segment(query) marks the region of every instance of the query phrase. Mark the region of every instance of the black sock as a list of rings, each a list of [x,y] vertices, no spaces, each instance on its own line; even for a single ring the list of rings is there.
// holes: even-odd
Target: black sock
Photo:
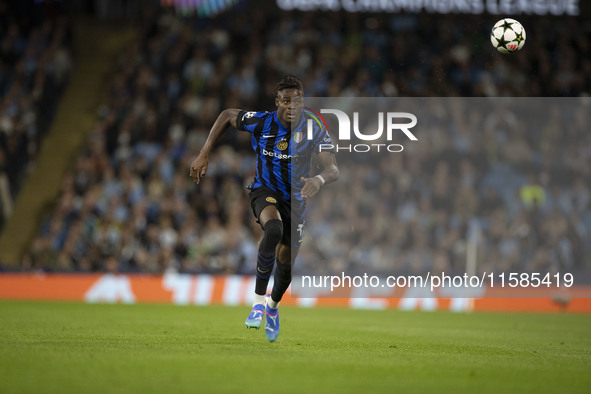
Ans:
[[[259,246],[257,261],[255,293],[259,295],[265,295],[266,293],[268,284],[273,268],[275,257],[276,248],[281,239],[283,230],[283,225],[282,220],[274,219],[267,222],[264,227],[264,234]]]
[[[274,278],[274,285],[271,293],[271,297],[274,301],[279,302],[287,290],[291,282],[292,276],[292,267],[290,262],[286,264],[282,263],[277,260],[277,264],[275,269]]]

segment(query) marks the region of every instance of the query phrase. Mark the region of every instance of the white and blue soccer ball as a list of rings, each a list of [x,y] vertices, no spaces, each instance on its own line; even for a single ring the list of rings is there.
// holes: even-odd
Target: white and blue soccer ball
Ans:
[[[506,54],[518,51],[523,48],[526,40],[526,32],[521,23],[514,19],[509,18],[505,18],[500,20],[493,26],[490,37],[492,45],[500,52]]]

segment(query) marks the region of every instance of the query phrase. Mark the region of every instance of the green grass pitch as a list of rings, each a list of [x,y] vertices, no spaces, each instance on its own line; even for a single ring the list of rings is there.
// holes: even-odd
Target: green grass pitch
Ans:
[[[524,314],[374,311],[324,308],[281,307],[281,335],[276,343],[268,343],[263,330],[245,329],[243,322],[249,311],[249,307],[146,305],[115,305],[0,301],[0,393],[142,393],[386,393],[505,393],[590,392],[591,381],[591,316],[571,314]]]

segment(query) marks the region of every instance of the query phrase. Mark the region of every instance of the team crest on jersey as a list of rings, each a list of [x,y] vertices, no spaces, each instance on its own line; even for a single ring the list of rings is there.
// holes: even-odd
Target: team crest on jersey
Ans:
[[[282,151],[288,148],[288,143],[285,139],[281,139],[276,145],[278,149]]]
[[[301,142],[304,138],[304,136],[303,132],[299,131],[294,134],[293,139],[294,142],[297,143]]]
[[[277,203],[277,200],[275,198],[271,197],[266,197],[266,201],[270,203]]]

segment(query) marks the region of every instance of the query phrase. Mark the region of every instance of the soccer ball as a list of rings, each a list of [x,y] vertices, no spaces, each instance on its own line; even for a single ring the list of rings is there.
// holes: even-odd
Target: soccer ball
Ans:
[[[526,33],[524,27],[516,20],[510,18],[506,18],[499,21],[493,26],[490,37],[493,46],[500,52],[506,54],[518,51],[524,46],[526,38]]]

